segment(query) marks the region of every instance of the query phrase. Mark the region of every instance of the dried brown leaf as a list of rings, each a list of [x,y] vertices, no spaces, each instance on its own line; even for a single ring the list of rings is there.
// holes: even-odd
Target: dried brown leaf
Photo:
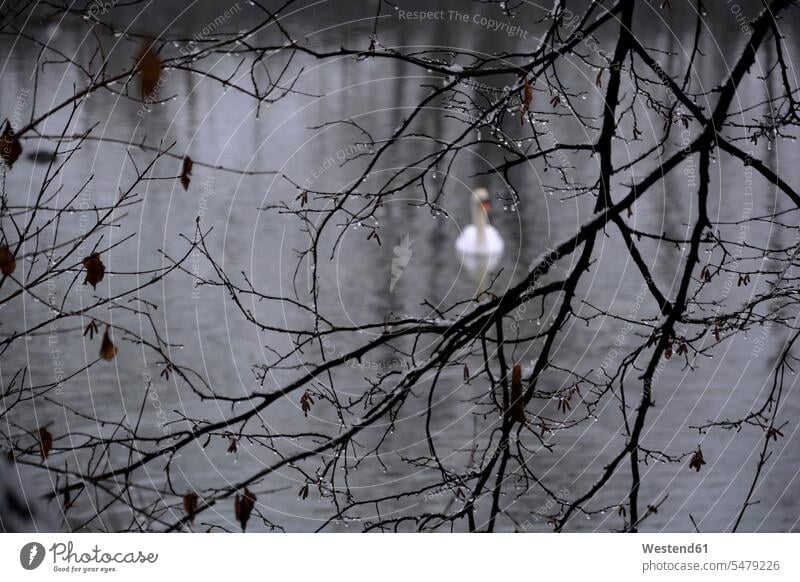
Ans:
[[[238,448],[238,442],[235,438],[230,438],[229,441],[229,447],[228,445],[227,451],[229,454],[233,454],[237,452]]]
[[[247,523],[255,505],[256,497],[246,486],[242,495],[236,494],[235,499],[235,517],[240,524],[243,532],[245,531]]]
[[[689,463],[689,467],[699,472],[701,467],[706,464],[703,455],[702,451],[699,446],[698,448],[693,454],[691,458]]]
[[[183,505],[184,511],[189,521],[189,522],[193,523],[197,511],[198,503],[199,499],[197,493],[190,491],[183,495]]]
[[[182,169],[180,180],[184,190],[188,190],[189,185],[191,181],[191,175],[193,166],[193,162],[190,157],[186,156],[183,160]]]
[[[141,97],[143,101],[151,100],[157,92],[160,84],[162,72],[162,62],[151,46],[144,47],[137,58],[137,67],[141,75],[140,81]]]
[[[48,457],[53,445],[53,438],[51,434],[47,429],[42,427],[38,429],[38,438],[40,446],[40,453],[43,460],[46,460]]]
[[[105,272],[105,267],[98,253],[94,253],[83,259],[83,265],[86,270],[84,284],[90,283],[95,289],[97,284],[103,280]]]
[[[530,109],[530,106],[533,100],[533,90],[526,76],[523,80],[523,87],[522,106],[521,110],[520,117],[521,124],[524,124],[525,115],[527,114]]]
[[[305,417],[307,417],[314,403],[311,393],[307,389],[302,396],[301,394],[300,402],[301,408],[303,412]]]
[[[116,347],[112,341],[110,335],[109,327],[107,325],[101,342],[99,354],[101,359],[108,361],[113,360],[118,351]]]
[[[0,141],[0,154],[6,166],[11,169],[16,161],[22,153],[22,147],[16,133],[11,125],[10,121],[6,118],[6,122]]]
[[[5,276],[10,276],[15,271],[16,265],[16,261],[14,255],[7,245],[2,245],[0,248],[0,271]]]
[[[511,395],[510,410],[510,416],[515,422],[526,423],[525,406],[522,382],[522,370],[521,365],[517,364],[512,371]]]

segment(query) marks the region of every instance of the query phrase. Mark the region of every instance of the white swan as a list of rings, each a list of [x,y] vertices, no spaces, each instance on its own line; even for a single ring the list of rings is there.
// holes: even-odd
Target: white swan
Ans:
[[[488,191],[484,188],[478,188],[472,192],[471,210],[473,224],[468,225],[459,236],[456,241],[456,247],[458,251],[466,255],[489,255],[502,254],[504,247],[502,238],[497,230],[489,224],[488,219],[490,208]]]
[[[473,271],[493,270],[499,262],[504,249],[504,242],[498,231],[488,222],[488,216],[490,209],[488,191],[484,188],[478,188],[472,192],[471,209],[473,224],[468,225],[459,236],[456,241],[456,249],[462,256],[464,263],[468,270]]]

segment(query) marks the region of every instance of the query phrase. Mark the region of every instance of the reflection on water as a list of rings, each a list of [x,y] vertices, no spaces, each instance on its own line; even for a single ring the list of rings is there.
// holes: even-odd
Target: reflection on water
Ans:
[[[139,243],[110,251],[108,264],[121,273],[156,268],[187,249],[180,235],[193,236],[197,216],[221,265],[230,273],[248,272],[255,287],[272,294],[293,294],[296,252],[308,244],[297,220],[258,210],[278,200],[292,200],[298,191],[284,177],[306,188],[335,191],[348,185],[368,158],[354,159],[363,136],[355,127],[325,125],[335,119],[352,119],[375,136],[387,136],[440,79],[399,63],[337,59],[323,64],[309,60],[298,89],[309,96],[288,98],[258,112],[249,98],[182,71],[168,72],[162,92],[178,98],[141,113],[137,104],[105,92],[93,95],[76,116],[71,131],[154,144],[175,142],[174,151],[211,164],[237,168],[277,170],[275,175],[246,176],[196,167],[191,191],[185,192],[171,180],[144,183],[141,206],[133,207],[109,243],[140,231]],[[474,177],[496,158],[495,146],[478,141],[455,167],[429,178],[432,192],[446,179],[440,214],[415,204],[423,194],[412,190],[387,200],[379,216],[384,245],[364,245],[364,229],[348,229],[335,255],[320,267],[325,287],[321,307],[330,320],[358,325],[408,313],[417,315],[474,296],[476,281],[457,257],[452,242],[470,220],[468,191],[485,183],[496,198],[492,220],[507,242],[494,286],[495,292],[520,279],[535,256],[573,232],[588,213],[588,200],[547,192],[559,179],[534,163],[515,175],[522,199],[503,208],[504,184],[497,176]],[[683,455],[701,443],[708,462],[702,481],[684,465],[653,463],[643,467],[642,500],[657,500],[669,491],[669,501],[645,523],[650,530],[688,530],[690,513],[704,532],[727,529],[743,499],[750,479],[732,479],[755,466],[755,433],[724,431],[703,437],[686,427],[743,413],[757,402],[783,338],[771,331],[775,338],[754,358],[754,337],[737,337],[693,372],[669,365],[656,382],[656,407],[642,444]],[[141,297],[162,307],[152,316],[166,340],[182,344],[180,359],[201,372],[211,387],[228,395],[244,395],[258,386],[251,367],[272,358],[270,350],[287,351],[292,339],[246,326],[222,288],[195,287],[189,274],[179,274]],[[184,394],[175,379],[163,379],[157,362],[133,345],[122,342],[116,362],[67,383],[59,397],[76,409],[91,410],[99,417],[135,419],[146,396],[143,422],[153,434],[169,434],[179,414],[216,420],[230,411]],[[531,462],[550,488],[574,497],[592,483],[611,455],[607,443],[621,443],[621,419],[616,402],[609,402],[592,427],[556,434],[553,453],[536,454]],[[590,276],[583,288],[585,314],[610,305],[623,317],[644,318],[657,314],[656,306],[641,296],[641,279],[617,236],[600,238]],[[397,455],[366,462],[351,477],[351,486],[365,497],[397,493],[427,478],[398,459],[426,453],[420,413],[425,402],[410,402],[386,446]],[[788,435],[774,446],[774,460],[755,497],[771,501],[753,507],[745,517],[744,530],[799,529],[796,467],[800,466],[798,439]],[[535,47],[536,37],[510,38],[470,24],[407,23],[391,15],[381,21],[380,38],[387,46],[466,46],[486,52]],[[243,442],[237,455],[228,455],[222,440],[177,456],[172,486],[178,491],[235,482],[250,469],[270,460],[271,453]],[[134,175],[124,147],[88,141],[60,178],[67,190],[93,176],[80,208],[109,203]],[[554,354],[554,365],[588,373],[640,338],[626,337],[621,321],[598,318],[587,324],[573,321]],[[469,399],[487,388],[478,382],[461,387],[460,369],[444,373],[432,420],[452,452],[447,464],[464,467],[476,431]],[[673,172],[635,207],[634,228],[681,237],[694,210],[686,201],[688,172]],[[296,474],[286,472],[258,486],[264,515],[292,530],[316,530],[329,513],[327,503],[296,499]],[[347,22],[358,10],[328,3],[315,7],[313,24],[330,29],[311,38],[324,49],[368,38],[371,23]],[[2,103],[13,103],[21,91],[30,91],[37,49],[5,37]],[[715,220],[739,220],[744,206],[741,165],[726,161],[714,167]],[[53,380],[52,347],[43,335],[3,358],[3,376],[29,363],[32,384]],[[361,392],[365,378],[410,364],[388,348],[377,359],[352,363],[336,377],[343,397]],[[743,44],[720,12],[716,47],[708,46],[697,76],[711,83],[722,77],[725,60]],[[657,257],[653,272],[661,289],[674,291],[682,252],[678,246],[644,240],[640,246],[647,257]],[[40,109],[63,99],[84,82],[75,71],[50,66],[39,77]],[[49,23],[31,28],[65,51],[91,58],[84,26]],[[26,199],[41,178],[43,165],[25,157],[8,177],[9,201]],[[693,27],[676,21],[672,29],[654,20],[648,45],[680,53],[690,44]],[[408,137],[407,148],[396,149],[371,179],[376,180],[434,150],[430,141]],[[264,303],[250,306],[260,320],[300,327],[310,323],[295,310]],[[429,135],[443,141],[456,136],[445,103],[437,103],[425,115]],[[296,430],[297,402],[285,401],[263,419],[272,433]],[[595,159],[588,154],[563,168],[575,183],[591,182],[597,171]],[[585,143],[595,138],[567,119],[552,131],[555,142]],[[784,202],[757,181],[754,216],[780,210]],[[630,478],[622,471],[597,499],[597,506],[618,502],[627,492]],[[136,47],[107,38],[111,70],[128,64]],[[64,335],[57,347],[61,359],[83,361],[91,348]],[[522,522],[542,508],[543,498],[534,492],[509,511]],[[772,164],[793,184],[800,176],[779,145],[771,153]],[[26,412],[63,430],[65,419],[45,402]],[[367,331],[322,348],[330,354],[344,353],[370,336]],[[318,409],[306,428],[335,431],[339,420]],[[179,25],[191,31],[216,10],[210,5],[184,16]],[[579,83],[588,73],[577,62],[560,70],[564,83]],[[618,524],[598,514],[573,530],[607,530]],[[23,318],[43,307],[28,299],[2,318]],[[785,399],[784,418],[796,418],[800,401],[792,390]],[[222,55],[213,66],[220,77],[234,71],[236,60]],[[585,114],[596,114],[603,105],[594,93],[581,103]],[[743,102],[758,101],[764,86],[744,85]],[[294,375],[274,369],[265,385],[272,389]],[[130,516],[116,515],[94,527],[122,528]],[[155,175],[175,176],[177,161],[159,162]],[[434,494],[421,502],[441,510],[451,500]],[[77,234],[85,217],[79,211],[63,228]],[[43,134],[60,132],[63,116],[46,122]],[[84,427],[71,422],[72,432],[107,430],[87,420]],[[230,508],[221,508],[203,521],[226,522]],[[192,263],[193,272],[208,275],[210,266],[199,258]],[[528,363],[536,354],[518,347],[514,358]],[[550,370],[541,381],[558,385],[566,379]],[[75,302],[88,302],[91,290],[77,287]],[[167,8],[147,24],[155,28],[169,17]],[[125,274],[117,274],[110,286],[130,287]],[[163,474],[143,475],[143,483],[161,484]],[[246,12],[230,24],[232,31],[245,26]],[[649,132],[661,132],[661,120],[649,119]],[[533,530],[548,531],[547,524],[533,521]],[[568,260],[554,271],[556,277],[566,272]],[[132,150],[135,159],[144,160],[148,153]],[[399,272],[397,248],[405,249]]]

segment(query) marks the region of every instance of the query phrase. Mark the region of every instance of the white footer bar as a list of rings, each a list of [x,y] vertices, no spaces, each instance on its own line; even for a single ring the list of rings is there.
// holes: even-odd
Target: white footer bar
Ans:
[[[247,580],[246,576],[268,581],[315,580],[357,582],[414,581],[577,580],[581,576],[604,580],[637,580],[660,579],[729,581],[734,580],[800,580],[799,534],[476,534],[400,534],[396,535],[300,534],[6,534],[0,536],[0,571],[4,580],[94,579],[119,580],[173,580]]]

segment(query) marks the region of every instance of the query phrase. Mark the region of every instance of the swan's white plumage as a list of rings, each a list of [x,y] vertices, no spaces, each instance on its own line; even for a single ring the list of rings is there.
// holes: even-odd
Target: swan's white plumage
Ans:
[[[456,247],[458,251],[466,255],[481,255],[485,256],[499,254],[503,253],[504,247],[504,243],[498,231],[492,226],[488,224],[484,226],[484,237],[480,238],[477,225],[469,224],[462,232],[456,240]]]
[[[471,201],[471,207],[472,223],[465,228],[458,237],[455,245],[465,268],[474,274],[480,274],[481,280],[499,265],[504,248],[504,242],[497,229],[490,225],[488,220],[489,202],[489,192],[483,188],[479,188],[472,192]]]

